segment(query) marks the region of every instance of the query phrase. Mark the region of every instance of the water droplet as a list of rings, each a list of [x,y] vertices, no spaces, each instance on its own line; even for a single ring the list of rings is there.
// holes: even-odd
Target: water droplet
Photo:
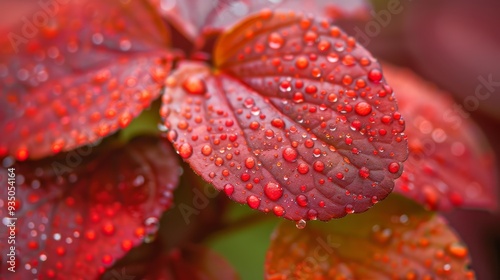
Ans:
[[[281,48],[284,44],[284,42],[285,42],[283,38],[279,33],[275,32],[274,32],[270,34],[268,38],[268,43],[269,47],[273,49],[277,49]]]
[[[300,103],[304,102],[304,96],[302,92],[295,92],[293,95],[292,100],[296,103]]]
[[[113,257],[110,255],[104,255],[102,258],[102,263],[106,265],[108,265],[112,263],[113,261]]]
[[[303,38],[305,43],[310,46],[314,44],[318,39],[319,36],[318,35],[316,32],[310,30],[308,31],[307,31]]]
[[[269,129],[265,131],[265,137],[268,139],[272,139],[274,136],[274,131]]]
[[[322,51],[326,51],[330,49],[331,45],[329,41],[323,40],[321,40],[318,44],[318,50]]]
[[[312,220],[316,220],[318,215],[318,212],[316,210],[312,209],[308,210],[307,214],[309,219]]]
[[[391,173],[397,173],[399,171],[400,167],[399,163],[395,162],[393,162],[389,164],[388,169]]]
[[[281,206],[278,205],[274,207],[273,210],[274,214],[279,217],[283,216],[285,211],[284,212],[284,208]]]
[[[218,166],[222,166],[224,164],[224,160],[222,158],[218,157],[217,157],[214,162],[215,165]]]
[[[29,154],[27,149],[25,148],[19,148],[16,152],[15,156],[18,161],[23,161],[27,159]]]
[[[361,167],[359,171],[359,176],[366,179],[367,178],[368,178],[370,174],[370,170],[369,169],[365,167]]]
[[[355,111],[358,115],[363,116],[365,116],[371,113],[372,109],[372,106],[368,103],[363,101],[358,103],[355,106]]]
[[[128,240],[123,240],[121,244],[121,248],[125,251],[129,251],[133,246],[133,245],[132,241]]]
[[[451,256],[461,259],[466,257],[468,253],[468,249],[463,245],[459,243],[453,243],[449,245],[448,245],[446,249]]]
[[[354,213],[354,209],[353,205],[349,204],[348,203],[345,207],[345,211],[347,214],[351,214]]]
[[[264,192],[265,194],[270,200],[275,201],[282,197],[283,193],[283,189],[279,184],[271,182],[268,182],[264,187]]]
[[[307,223],[305,220],[302,219],[296,222],[296,228],[299,229],[304,229],[306,227]]]
[[[201,150],[201,153],[206,156],[209,156],[212,152],[212,148],[208,145],[204,145]]]
[[[286,80],[285,80],[280,83],[279,88],[281,92],[287,92],[291,91],[291,85],[290,81]]]
[[[290,147],[288,147],[284,149],[282,155],[285,160],[289,162],[295,162],[298,156],[298,151]]]
[[[87,230],[84,235],[87,240],[91,241],[95,240],[96,236],[96,234],[94,230]]]
[[[342,63],[347,66],[353,66],[355,63],[355,59],[352,55],[349,54],[345,55],[342,59]]]
[[[257,197],[253,195],[252,195],[248,197],[247,198],[247,203],[251,209],[257,209],[260,205],[260,199]]]
[[[234,187],[233,185],[228,183],[228,185],[227,183],[224,187],[224,192],[227,193],[225,194],[229,196],[233,194],[234,192]]]
[[[368,79],[373,82],[377,83],[381,81],[382,79],[382,72],[380,70],[376,69],[373,69],[369,71],[368,75]]]
[[[327,60],[332,63],[334,63],[338,61],[339,59],[339,58],[338,54],[331,52],[333,53],[329,53],[327,56]]]
[[[247,173],[242,173],[240,177],[243,182],[248,182],[246,181],[250,180],[250,175]]]
[[[296,197],[296,201],[298,205],[302,207],[306,207],[308,203],[308,200],[306,196],[304,195],[299,195]]]
[[[204,81],[196,77],[189,77],[184,81],[182,85],[183,89],[189,93],[199,95],[204,94],[206,91],[206,85]]]
[[[56,249],[56,253],[60,256],[63,256],[65,253],[66,252],[64,247],[60,246],[59,245]]]
[[[321,161],[315,161],[313,164],[313,166],[314,170],[318,172],[322,172],[323,171],[325,166],[323,162]]]
[[[254,167],[255,163],[255,159],[251,157],[247,157],[249,158],[245,159],[245,165],[248,169],[252,169]]]
[[[109,236],[110,235],[111,235],[115,232],[115,228],[113,224],[109,223],[105,223],[102,228],[103,233]]]
[[[185,159],[189,158],[192,154],[193,153],[193,149],[191,145],[187,143],[184,143],[179,146],[178,152],[181,157]]]
[[[159,225],[159,221],[158,218],[154,217],[147,217],[149,218],[145,219],[144,224],[147,227],[152,227],[154,228],[158,226]]]
[[[261,125],[257,122],[254,121],[250,123],[249,128],[253,130],[257,130],[260,126]]]
[[[297,168],[297,171],[301,174],[307,174],[309,170],[309,168],[307,164],[305,163],[300,163]]]
[[[277,128],[284,128],[285,126],[285,124],[283,120],[278,118],[276,118],[271,121],[271,125]]]
[[[254,106],[255,103],[253,99],[251,98],[246,98],[243,103],[244,107],[248,109]]]
[[[29,241],[28,244],[28,248],[32,249],[33,250],[39,249],[38,248],[38,242],[34,241]]]
[[[300,69],[304,69],[308,67],[309,63],[308,59],[306,57],[302,56],[298,58],[297,59],[295,63],[296,67]]]
[[[318,68],[313,68],[311,72],[311,75],[316,78],[320,78],[322,75],[322,71]]]

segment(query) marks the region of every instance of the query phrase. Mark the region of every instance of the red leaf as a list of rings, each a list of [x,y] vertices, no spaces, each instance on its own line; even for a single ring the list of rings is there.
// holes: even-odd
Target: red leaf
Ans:
[[[240,1],[232,0],[216,0],[212,1],[198,0],[170,1],[154,0],[150,0],[168,20],[188,38],[193,41],[197,40],[202,32],[215,29],[218,30],[224,30],[238,22],[242,18],[255,13],[265,8],[280,11],[299,11],[317,16],[323,16],[331,18],[365,13],[369,4],[364,0],[322,0],[310,1],[305,5],[302,0],[271,1],[267,0],[244,0]]]
[[[401,162],[407,157],[407,144],[403,134],[404,122],[399,113],[391,88],[385,84],[380,72],[380,65],[361,47],[337,28],[292,15],[265,13],[244,22],[221,38],[216,49],[216,59],[223,72],[212,76],[204,65],[184,65],[167,81],[168,85],[161,114],[166,120],[166,126],[171,129],[169,136],[181,156],[206,180],[238,202],[247,204],[252,208],[294,220],[307,219],[327,220],[344,216],[348,213],[363,212],[390,193],[393,187],[393,180],[401,174]]]
[[[482,0],[478,2],[462,1],[440,1],[424,0],[417,3],[407,10],[406,22],[402,25],[407,47],[418,70],[426,77],[432,78],[436,83],[450,91],[456,98],[461,109],[467,113],[477,114],[477,109],[500,121],[500,114],[498,108],[500,101],[499,87],[500,75],[500,56],[498,51],[500,47],[500,34],[497,29],[500,24],[500,18],[497,11],[500,10],[500,2],[495,0]]]
[[[448,210],[454,207],[468,207],[488,209],[496,209],[498,201],[497,197],[495,171],[495,159],[486,139],[478,127],[469,119],[456,110],[454,102],[447,93],[442,92],[433,85],[409,71],[386,64],[384,68],[384,74],[398,94],[401,112],[412,119],[408,124],[405,132],[408,136],[410,155],[401,178],[396,181],[396,191],[424,204],[431,209],[440,210]]]
[[[167,142],[152,138],[141,138],[133,141],[124,148],[105,153],[92,153],[79,149],[69,153],[59,159],[54,158],[33,162],[22,163],[14,165],[16,177],[15,211],[16,223],[16,273],[11,275],[21,279],[29,279],[36,275],[42,278],[69,279],[94,278],[127,252],[155,232],[160,215],[171,206],[172,192],[177,184],[180,169]],[[6,254],[11,251],[6,242],[2,242],[0,248],[3,269],[6,265]],[[60,172],[78,164],[78,160],[85,162],[64,176],[56,176]],[[7,236],[8,227],[2,226],[0,232],[1,236]],[[0,216],[8,217],[6,207],[1,207]],[[1,188],[1,198],[7,198],[7,188]],[[2,169],[2,181],[6,178],[7,169]],[[3,203],[7,205],[7,199]]]
[[[236,272],[226,260],[218,254],[202,246],[196,245],[192,245],[182,249],[175,249],[168,253],[163,253],[159,256],[155,256],[148,259],[116,267],[110,270],[103,276],[102,280],[119,279],[128,279],[123,277],[146,279],[179,280],[217,280],[222,279],[227,280],[240,279]]]
[[[271,244],[266,257],[265,278],[274,280],[285,279],[474,279],[474,272],[467,268],[470,262],[467,249],[452,230],[441,217],[425,211],[418,205],[408,200],[392,196],[368,212],[325,224],[312,223],[303,230],[297,230],[291,223],[281,223],[272,236]]]
[[[162,49],[168,45],[168,34],[160,19],[144,1],[128,1],[126,5],[119,1],[83,1],[73,0],[66,4],[60,4],[56,1],[36,1],[39,7],[22,19],[21,24],[8,27],[11,32],[1,38],[0,51],[0,131],[4,136],[0,141],[0,157],[10,154],[22,161],[28,158],[39,158],[61,151],[66,151],[94,141],[124,127],[157,97],[169,68],[168,60]],[[43,14],[47,20],[45,24],[38,26],[33,25],[32,20],[41,19]],[[49,8],[39,3],[50,3]]]

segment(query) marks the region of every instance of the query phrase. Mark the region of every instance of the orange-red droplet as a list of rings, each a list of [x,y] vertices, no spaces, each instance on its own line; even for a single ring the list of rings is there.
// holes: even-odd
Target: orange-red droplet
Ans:
[[[372,106],[368,103],[363,101],[358,103],[355,106],[355,111],[358,115],[363,116],[365,116],[371,113],[372,109]]]
[[[181,157],[185,159],[189,158],[192,154],[193,153],[193,149],[191,145],[187,143],[184,143],[179,146],[178,152]]]
[[[300,69],[304,69],[308,67],[309,63],[306,57],[300,56],[302,57],[297,58],[296,63],[295,62],[296,67]]]
[[[204,81],[196,77],[189,77],[184,81],[182,85],[183,89],[187,91],[188,93],[200,95],[205,93],[206,91],[206,85]]]

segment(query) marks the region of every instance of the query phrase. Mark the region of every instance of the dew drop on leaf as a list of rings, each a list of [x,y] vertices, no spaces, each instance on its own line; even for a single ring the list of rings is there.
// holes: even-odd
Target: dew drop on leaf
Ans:
[[[251,209],[257,209],[260,205],[260,199],[257,197],[253,195],[252,195],[247,198],[247,203]]]
[[[189,158],[192,154],[193,153],[193,149],[191,145],[187,143],[184,143],[179,146],[178,152],[181,157],[185,159]]]
[[[365,116],[371,113],[372,109],[372,106],[368,103],[363,101],[358,103],[355,106],[355,111],[358,115],[363,116]]]
[[[306,227],[307,223],[305,220],[302,219],[296,222],[296,228],[299,229],[304,229]]]
[[[186,91],[187,92],[192,94],[201,95],[205,93],[206,91],[206,86],[204,81],[196,77],[189,77],[183,82],[182,86]]]
[[[266,196],[267,197],[273,201],[275,201],[279,199],[283,194],[283,188],[278,184],[272,182],[268,182],[264,187],[264,192]]]
[[[278,33],[276,32],[274,32],[270,34],[268,38],[268,43],[269,47],[273,49],[277,49],[281,48],[284,44],[284,40],[282,36]]]
[[[280,217],[284,215],[284,211],[285,212],[283,207],[279,205],[277,205],[273,208],[273,212],[276,216]]]
[[[297,158],[298,154],[297,150],[293,148],[289,147],[288,147],[284,149],[282,154],[284,159],[289,162],[295,162]]]
[[[398,172],[400,168],[399,163],[395,162],[391,162],[393,163],[390,163],[388,168],[391,173],[396,173]]]
[[[368,75],[368,79],[373,82],[380,82],[382,79],[382,72],[380,70],[376,69],[373,69],[369,71]]]

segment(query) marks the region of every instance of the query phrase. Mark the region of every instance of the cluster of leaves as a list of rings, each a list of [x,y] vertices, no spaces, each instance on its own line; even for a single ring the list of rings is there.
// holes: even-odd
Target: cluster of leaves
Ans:
[[[446,127],[441,110],[453,103],[434,88],[410,72],[388,64],[383,66],[357,41],[332,23],[335,17],[355,16],[364,5],[360,2],[333,6],[330,1],[320,0],[304,7],[302,1],[290,0],[276,5],[263,0],[238,2],[224,1],[74,1],[64,4],[53,2],[49,8],[31,5],[23,11],[34,17],[1,26],[0,51],[0,129],[4,136],[0,139],[1,181],[7,180],[7,168],[14,168],[17,176],[14,206],[17,219],[16,273],[8,276],[13,279],[93,279],[120,279],[129,275],[154,279],[238,279],[237,274],[223,258],[199,244],[213,233],[242,223],[225,223],[226,199],[210,195],[195,173],[231,199],[265,213],[296,222],[283,221],[273,233],[265,264],[265,279],[394,279],[474,278],[466,247],[440,215],[428,210],[446,210],[456,207],[497,208],[491,159],[480,135],[468,133],[478,129],[469,121],[459,128]],[[1,188],[0,216],[7,217],[7,188]],[[7,268],[6,256],[11,246],[0,244],[2,274]],[[419,203],[394,195],[382,202],[393,190]],[[48,13],[43,24],[36,24],[41,12]],[[182,206],[191,200],[197,209]],[[0,228],[0,236],[6,236],[7,227]],[[162,117],[157,129],[149,129]],[[312,223],[308,220],[331,221],[327,223]],[[176,206],[182,215],[168,209]],[[250,14],[240,21],[240,13]],[[187,218],[197,213],[194,222]]]

